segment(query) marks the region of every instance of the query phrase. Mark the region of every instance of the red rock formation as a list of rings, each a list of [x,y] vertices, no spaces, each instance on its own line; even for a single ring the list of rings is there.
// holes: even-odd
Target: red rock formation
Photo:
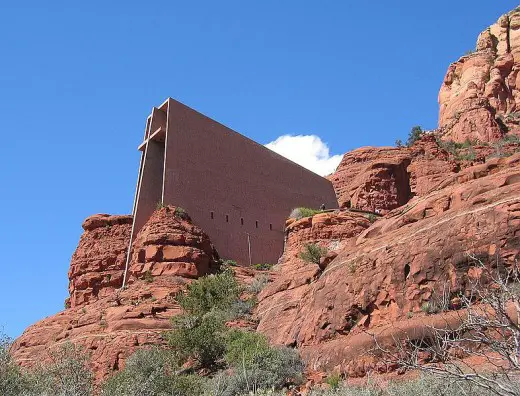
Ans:
[[[163,343],[162,332],[170,327],[170,318],[181,312],[173,297],[191,280],[216,268],[218,257],[207,236],[186,217],[176,215],[173,206],[156,211],[136,237],[133,246],[133,257],[128,287],[123,290],[115,290],[121,283],[123,272],[125,251],[129,241],[129,223],[132,219],[127,216],[96,215],[88,218],[83,225],[85,232],[73,257],[70,270],[71,288],[71,308],[43,320],[29,327],[15,342],[11,350],[14,357],[22,366],[30,367],[48,357],[48,350],[65,342],[71,342],[84,346],[91,357],[93,368],[98,380],[123,366],[125,359],[137,348],[148,345],[159,345]]]
[[[329,177],[334,186],[341,209],[351,207],[364,210],[372,211],[379,210],[382,214],[405,204],[415,195],[421,195],[428,191],[448,174],[455,172],[459,167],[456,162],[450,160],[448,153],[440,148],[437,143],[434,134],[428,134],[411,147],[382,147],[378,148],[370,147],[361,148],[345,154],[335,173]]]
[[[476,51],[463,57],[449,67],[439,93],[440,114],[439,119],[439,126],[443,132],[443,139],[462,142],[467,139],[488,142],[498,140],[508,131],[520,135],[520,88],[518,71],[520,70],[520,11],[515,10],[503,16],[494,24],[480,34],[477,42]]]
[[[69,272],[69,301],[70,307],[78,307],[84,304],[89,303],[98,298],[102,298],[113,294],[115,290],[122,286],[122,274],[125,264],[130,235],[132,220],[132,216],[112,216],[104,214],[98,214],[87,218],[82,225],[84,232],[80,239],[78,247],[72,257]]]
[[[393,326],[418,330],[424,326],[425,318],[420,306],[446,287],[454,293],[464,289],[473,267],[466,254],[471,253],[484,259],[500,257],[506,264],[520,259],[520,153],[512,157],[492,160],[485,164],[467,168],[458,175],[449,176],[428,194],[414,198],[405,206],[395,210],[369,227],[360,214],[348,214],[350,218],[341,228],[351,230],[338,237],[339,255],[322,271],[315,265],[302,262],[296,255],[301,240],[317,240],[326,245],[320,234],[321,230],[313,227],[314,220],[305,219],[290,225],[287,248],[279,269],[279,277],[260,294],[258,307],[259,329],[275,343],[299,346],[313,369],[339,366],[351,375],[363,375],[369,362],[363,355],[372,344],[363,330],[391,332]],[[328,232],[335,233],[338,226],[334,226]]]

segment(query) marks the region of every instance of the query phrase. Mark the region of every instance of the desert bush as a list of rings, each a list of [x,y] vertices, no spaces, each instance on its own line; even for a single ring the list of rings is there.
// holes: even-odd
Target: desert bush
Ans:
[[[24,395],[53,396],[91,396],[93,388],[93,375],[88,366],[89,360],[89,356],[82,348],[71,343],[67,343],[62,345],[58,348],[49,352],[49,361],[41,364],[36,368],[30,372],[26,373],[27,391]]]
[[[315,214],[322,213],[323,211],[319,209],[315,209],[304,207],[299,207],[292,210],[289,216],[289,218],[301,219],[301,218],[314,216]]]
[[[176,355],[180,362],[184,362],[191,359],[197,362],[201,367],[208,368],[216,368],[224,355],[225,351],[225,333],[227,329],[225,325],[225,319],[220,311],[212,311],[200,316],[196,316],[188,314],[183,314],[172,318],[173,329],[165,334],[169,345],[174,349]]]
[[[275,264],[265,263],[257,263],[259,264],[254,264],[253,266],[256,270],[265,271],[271,270],[274,265]]]
[[[366,216],[368,220],[372,223],[374,223],[378,218],[378,216],[372,213],[370,213]]]
[[[239,299],[232,304],[228,310],[229,316],[228,315],[229,320],[240,318],[246,318],[250,317],[253,309],[257,302],[255,298],[249,298],[247,299]]]
[[[150,349],[137,351],[127,359],[125,368],[108,379],[102,386],[101,396],[193,396],[200,395],[203,390],[203,378],[193,375],[184,375],[178,374],[179,369],[178,362],[171,350],[160,349],[156,347]]]
[[[338,389],[341,383],[341,375],[337,373],[333,373],[326,378],[324,382],[329,385],[332,390],[334,390]]]
[[[174,212],[175,216],[179,217],[179,218],[187,220],[189,217],[186,211],[181,207],[176,207]]]
[[[501,139],[503,143],[510,144],[516,144],[520,143],[520,136],[513,134],[507,134]]]
[[[420,126],[413,126],[409,134],[406,145],[409,147],[413,145],[416,141],[420,140],[421,138],[424,134],[424,132]]]
[[[9,353],[9,349],[11,341],[7,336],[0,334],[0,395],[22,395],[26,388],[25,380],[17,364],[12,359]]]
[[[257,294],[269,283],[269,278],[266,274],[262,274],[257,276],[256,275],[250,285],[248,285],[247,290],[248,291],[252,293]]]
[[[177,300],[183,309],[187,313],[195,315],[202,315],[213,310],[227,310],[233,303],[239,299],[240,287],[230,270],[216,275],[210,275],[202,277],[188,285],[186,293],[177,296]]]
[[[327,249],[316,244],[305,244],[303,251],[300,252],[299,257],[303,260],[307,262],[317,264],[319,265],[321,257],[325,256],[327,253]]]
[[[483,396],[488,395],[470,384],[456,384],[438,379],[432,376],[422,376],[417,379],[391,383],[387,386],[381,386],[372,382],[364,386],[339,385],[337,388],[326,390],[315,389],[311,391],[309,396],[466,396],[470,395],[475,396]]]
[[[236,267],[238,265],[236,261],[228,259],[226,260],[221,260],[221,265],[225,267]]]
[[[241,331],[230,331],[227,339],[226,360],[231,368],[230,372],[221,373],[211,380],[210,384],[212,395],[221,396],[229,396],[253,394],[259,394],[259,390],[270,390],[280,389],[289,384],[300,382],[304,366],[298,354],[295,350],[283,347],[271,347],[263,335]]]

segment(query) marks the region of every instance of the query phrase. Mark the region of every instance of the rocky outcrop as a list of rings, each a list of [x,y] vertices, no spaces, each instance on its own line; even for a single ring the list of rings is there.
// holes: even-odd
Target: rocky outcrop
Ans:
[[[166,207],[155,212],[139,232],[133,244],[132,263],[129,270],[130,274],[133,278],[141,278],[147,274],[152,276],[173,275],[189,278],[196,278],[215,271],[215,266],[218,260],[218,255],[207,235],[199,228],[193,225],[187,215],[183,212],[175,213],[175,208]]]
[[[130,216],[96,215],[88,218],[82,226],[85,230],[71,263],[71,308],[43,320],[29,327],[13,344],[11,351],[15,360],[25,367],[30,367],[48,358],[48,351],[66,342],[82,345],[91,357],[92,367],[98,380],[121,368],[125,359],[139,347],[163,344],[162,332],[170,328],[170,318],[181,311],[174,298],[193,279],[217,268],[218,257],[206,234],[199,228],[193,225],[187,216],[176,211],[175,207],[167,207],[156,211],[134,240],[129,280],[126,288],[121,289],[125,255],[129,240]]]
[[[485,164],[469,167],[456,176],[449,176],[431,192],[421,197],[415,197],[404,206],[389,213],[369,227],[358,214],[349,214],[350,219],[342,225],[343,230],[348,225],[351,231],[339,236],[337,255],[322,272],[314,265],[303,262],[294,254],[286,254],[279,268],[279,277],[260,294],[258,312],[260,330],[276,343],[300,347],[312,368],[330,369],[337,367],[351,375],[362,375],[375,364],[366,358],[366,352],[371,346],[371,338],[364,334],[366,330],[380,332],[384,330],[391,336],[393,328],[417,330],[433,319],[420,309],[423,304],[448,289],[450,297],[463,292],[474,269],[469,253],[485,261],[499,260],[507,266],[520,258],[520,153],[509,158],[495,159]],[[311,231],[314,220],[302,220],[308,226],[301,228],[296,222],[288,231],[288,249],[299,244],[294,239],[305,230],[307,237],[320,234]]]
[[[309,293],[322,273],[324,268],[317,264],[304,261],[299,256],[306,244],[317,244],[323,248],[327,249],[327,257],[334,258],[343,250],[348,248],[349,241],[359,235],[371,225],[366,214],[347,211],[334,211],[296,220],[292,219],[288,222],[286,243],[284,253],[279,263],[274,269],[279,275],[273,283],[261,292],[257,312],[260,322],[257,330],[268,335],[273,343],[297,346],[295,335],[300,331],[303,318],[299,318],[302,299]]]
[[[460,166],[455,161],[451,160],[447,152],[440,148],[433,133],[427,135],[410,147],[364,147],[345,154],[335,173],[329,177],[334,186],[340,207],[345,208],[353,208],[384,213],[406,204],[414,195],[422,195],[429,191],[446,175],[456,172]]]
[[[98,298],[102,298],[114,293],[114,291],[122,286],[122,280],[123,271],[126,261],[126,253],[128,249],[132,220],[132,216],[112,216],[105,214],[97,214],[86,219],[82,225],[84,232],[80,239],[79,244],[72,257],[69,272],[69,292],[70,296],[67,303],[72,308],[81,306],[91,302]]]
[[[440,112],[439,117],[439,126],[443,133],[443,139],[461,142],[468,140],[477,140],[488,142],[499,140],[506,132],[520,134],[520,82],[518,73],[520,69],[520,10],[515,10],[499,18],[497,22],[481,33],[477,41],[476,51],[465,55],[449,67],[439,93]]]

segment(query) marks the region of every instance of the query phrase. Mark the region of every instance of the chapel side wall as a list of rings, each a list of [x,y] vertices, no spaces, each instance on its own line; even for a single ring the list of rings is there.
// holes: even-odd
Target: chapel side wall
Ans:
[[[135,235],[147,221],[156,209],[157,204],[161,202],[164,159],[164,144],[149,140],[147,149],[145,151],[141,180],[137,197],[137,204],[135,208],[134,219],[134,225]]]
[[[206,231],[222,257],[236,260],[242,264],[249,262],[247,233],[250,237],[253,263],[267,262],[275,263],[283,251],[283,231],[285,220],[293,208],[299,206],[318,207],[323,203],[329,208],[337,208],[337,201],[331,182],[301,167],[209,118],[170,98],[169,111],[166,167],[165,172],[165,202],[185,208],[196,224]]]

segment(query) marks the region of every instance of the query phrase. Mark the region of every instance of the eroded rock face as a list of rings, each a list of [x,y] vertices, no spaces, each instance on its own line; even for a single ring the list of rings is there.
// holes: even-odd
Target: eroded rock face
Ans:
[[[175,208],[167,207],[155,212],[136,237],[133,246],[132,263],[130,267],[130,275],[134,278],[141,278],[147,273],[153,276],[168,275],[175,275],[187,278],[197,278],[215,270],[215,266],[218,258],[217,252],[211,243],[208,236],[199,228],[193,225],[187,215],[183,214],[179,216],[175,214]]]
[[[216,269],[218,257],[206,234],[191,223],[189,217],[176,215],[175,207],[167,207],[156,211],[134,240],[130,274],[127,288],[120,291],[127,248],[129,242],[131,217],[121,216],[96,215],[88,218],[82,226],[85,230],[71,263],[71,308],[43,320],[29,327],[13,344],[11,351],[15,360],[25,367],[30,367],[48,358],[48,351],[65,342],[71,342],[83,346],[91,356],[92,367],[98,380],[123,367],[125,359],[140,347],[163,344],[162,332],[170,328],[170,318],[181,312],[174,298],[191,280]],[[107,274],[112,274],[111,280],[107,280]]]
[[[463,57],[449,67],[439,93],[440,112],[439,117],[439,126],[443,133],[443,139],[460,142],[477,139],[483,142],[498,141],[507,131],[520,135],[520,82],[518,73],[520,69],[520,12],[515,10],[501,17],[497,22],[481,33],[477,41],[476,51]]]
[[[68,303],[72,308],[81,306],[98,298],[102,298],[114,293],[114,291],[122,286],[122,280],[123,271],[126,261],[126,253],[128,249],[132,220],[132,216],[112,216],[105,214],[97,214],[87,218],[82,225],[84,232],[80,239],[79,244],[72,257],[69,272],[69,299]]]
[[[390,337],[395,326],[415,331],[423,328],[425,323],[436,319],[421,311],[422,304],[447,289],[454,294],[464,290],[474,268],[467,254],[472,254],[484,260],[498,258],[507,265],[520,258],[520,153],[512,157],[492,160],[485,164],[469,167],[455,176],[448,176],[435,190],[420,197],[415,197],[404,206],[393,211],[369,226],[355,213],[347,223],[352,231],[338,237],[340,248],[337,255],[322,272],[316,265],[303,262],[293,254],[286,254],[280,265],[278,278],[262,292],[257,313],[260,321],[258,329],[276,343],[300,347],[311,368],[329,370],[338,366],[350,375],[363,375],[376,364],[365,356],[372,343],[364,331],[387,332]],[[301,240],[320,233],[311,232],[313,220],[305,219],[290,225],[288,240],[288,252]]]
[[[257,311],[260,320],[258,331],[267,334],[275,344],[296,345],[296,337],[302,326],[302,320],[298,317],[302,298],[308,294],[325,269],[329,267],[334,260],[327,264],[324,268],[319,265],[302,260],[299,256],[306,244],[316,244],[328,250],[328,256],[334,258],[342,251],[349,248],[351,240],[359,235],[371,225],[366,214],[347,211],[335,211],[295,220],[288,221],[287,230],[287,236],[284,253],[275,269],[278,274],[274,282],[263,290],[259,296],[259,305]]]
[[[345,208],[353,208],[384,213],[406,204],[414,195],[422,195],[429,191],[435,186],[448,174],[454,173],[460,166],[454,161],[450,160],[448,153],[438,146],[434,133],[427,135],[410,147],[364,147],[345,154],[335,173],[329,177],[334,186],[340,207]]]

